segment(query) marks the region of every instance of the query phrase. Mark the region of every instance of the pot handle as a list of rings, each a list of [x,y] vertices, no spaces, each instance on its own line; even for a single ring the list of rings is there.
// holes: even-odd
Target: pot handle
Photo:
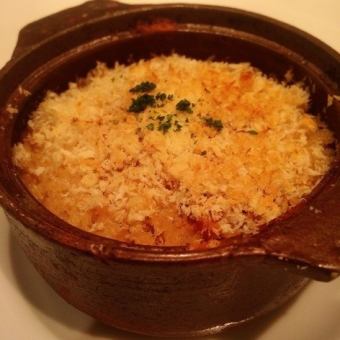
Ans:
[[[43,18],[37,21],[31,23],[24,27],[20,30],[18,40],[14,51],[11,58],[16,58],[23,54],[42,41],[58,33],[66,28],[70,28],[81,25],[87,21],[106,15],[125,8],[129,7],[130,5],[120,3],[116,1],[106,0],[92,0],[86,2],[81,5],[64,10]]]
[[[340,165],[338,161],[334,168],[332,176],[325,185],[324,189],[301,208],[299,212],[290,218],[267,229],[263,233],[259,235],[258,243],[260,248],[264,249],[266,254],[270,255],[280,260],[286,261],[297,264],[302,269],[301,273],[307,276],[310,270],[325,274],[331,279],[340,275]]]

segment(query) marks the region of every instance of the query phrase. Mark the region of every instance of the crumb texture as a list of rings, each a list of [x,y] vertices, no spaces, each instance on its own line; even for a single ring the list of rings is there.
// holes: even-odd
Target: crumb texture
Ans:
[[[288,86],[266,76],[247,63],[236,64],[195,60],[174,54],[140,61],[127,66],[117,64],[111,69],[100,63],[81,81],[69,84],[69,89],[60,94],[49,92],[32,115],[22,141],[14,146],[13,159],[20,171],[23,182],[35,197],[53,213],[78,228],[104,236],[132,243],[154,245],[188,245],[192,247],[215,247],[225,238],[245,233],[256,233],[260,226],[281,215],[301,201],[319,182],[330,166],[335,152],[330,146],[334,141],[332,134],[318,118],[308,113],[309,94],[298,84]]]

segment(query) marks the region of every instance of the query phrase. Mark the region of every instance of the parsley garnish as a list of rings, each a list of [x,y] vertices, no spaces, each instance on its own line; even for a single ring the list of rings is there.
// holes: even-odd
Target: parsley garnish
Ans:
[[[210,117],[203,117],[206,126],[213,128],[219,132],[223,129],[223,124],[221,120],[214,119]]]
[[[187,113],[192,113],[192,107],[191,109],[192,104],[187,99],[183,99],[179,101],[176,105],[176,109],[180,111],[189,112]]]
[[[255,130],[250,130],[246,132],[253,135],[257,135],[259,133]]]
[[[155,89],[156,88],[156,84],[153,83],[148,81],[144,81],[146,82],[142,82],[129,90],[129,91],[133,93],[142,92],[149,92]]]
[[[155,100],[154,96],[146,94],[144,94],[139,96],[135,99],[132,99],[132,103],[129,108],[128,111],[131,112],[139,113],[143,111],[148,107],[146,106],[152,106],[155,104]]]
[[[154,125],[155,124],[151,123],[147,125],[146,128],[151,131],[155,130],[154,129]]]
[[[172,121],[173,115],[169,114],[171,115],[167,115],[165,120],[162,119],[158,127],[158,130],[163,132],[164,134],[168,132],[172,125]],[[163,116],[162,118],[164,118]]]
[[[157,93],[155,97],[157,100],[161,100],[162,101],[166,100],[167,96],[166,93]]]

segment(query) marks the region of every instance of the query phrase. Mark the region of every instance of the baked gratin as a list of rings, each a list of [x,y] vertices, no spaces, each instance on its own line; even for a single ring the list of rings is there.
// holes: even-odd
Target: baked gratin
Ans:
[[[269,222],[283,214],[303,200],[319,182],[330,167],[334,156],[334,138],[323,122],[317,117],[308,113],[309,94],[301,84],[288,85],[269,78],[247,63],[234,64],[214,61],[198,61],[174,54],[140,61],[127,66],[117,64],[111,69],[100,63],[82,80],[69,84],[69,89],[60,94],[49,92],[31,116],[24,137],[14,146],[13,159],[27,188],[47,209],[72,225],[92,233],[135,244],[170,246],[181,245],[197,248],[218,246],[222,240],[241,234],[257,233]]]

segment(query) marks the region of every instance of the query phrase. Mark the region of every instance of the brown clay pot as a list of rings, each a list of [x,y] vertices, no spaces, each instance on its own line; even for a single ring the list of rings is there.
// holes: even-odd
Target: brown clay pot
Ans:
[[[18,241],[36,268],[51,286],[69,303],[106,324],[137,333],[179,337],[217,332],[226,327],[247,321],[279,306],[299,291],[310,278],[328,281],[340,272],[340,187],[339,154],[330,172],[306,200],[284,216],[274,221],[257,236],[233,239],[215,250],[189,251],[182,247],[167,248],[131,245],[86,233],[63,222],[40,205],[25,189],[11,161],[11,147],[20,137],[29,115],[47,90],[61,91],[66,88],[67,82],[83,75],[100,60],[111,64],[115,61],[129,62],[155,54],[175,52],[202,59],[214,56],[216,60],[233,61],[248,61],[266,73],[282,79],[288,68],[292,70],[296,81],[303,80],[311,91],[311,112],[320,113],[339,140],[340,132],[340,106],[336,98],[330,106],[331,95],[339,95],[340,59],[337,53],[313,37],[290,26],[262,16],[229,8],[192,5],[148,5],[130,6],[108,1],[90,1],[81,6],[61,12],[31,24],[22,30],[12,60],[0,71],[0,199]],[[22,88],[31,91],[30,96]]]

